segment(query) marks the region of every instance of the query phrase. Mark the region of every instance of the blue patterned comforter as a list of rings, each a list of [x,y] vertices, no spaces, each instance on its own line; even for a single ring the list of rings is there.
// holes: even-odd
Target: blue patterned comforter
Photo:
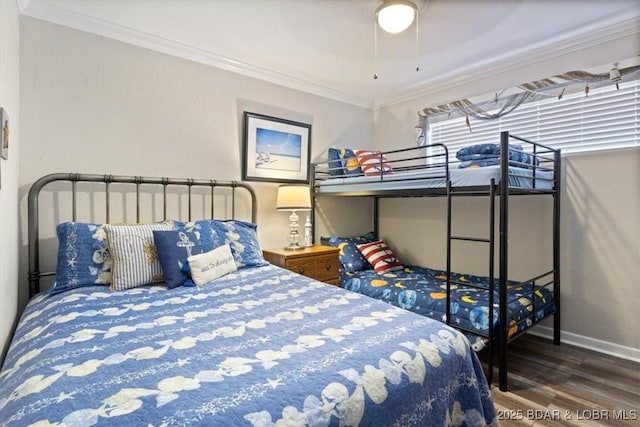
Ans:
[[[360,425],[364,426],[497,425],[495,410],[480,363],[463,335],[439,322],[339,288],[326,285],[271,266],[241,269],[201,288],[168,289],[161,285],[114,292],[99,286],[87,287],[54,295],[38,294],[26,307],[0,376],[0,425],[77,426],[103,425],[150,426],[263,426],[284,425],[297,426]]]
[[[404,270],[381,275],[372,270],[366,270],[349,273],[341,272],[340,284],[346,289],[366,295],[431,318],[446,322],[446,272],[418,266],[406,266]],[[452,284],[451,323],[462,328],[477,352],[485,347],[489,329],[489,289],[478,289]],[[534,286],[531,284],[519,285],[515,282],[509,282],[507,293],[508,333],[510,337],[528,328],[534,322],[554,313],[553,294],[547,287]],[[452,273],[451,279],[458,282],[488,286],[488,279],[484,277]],[[495,278],[496,288],[494,295],[494,330],[496,334],[499,318],[499,303],[498,279]]]

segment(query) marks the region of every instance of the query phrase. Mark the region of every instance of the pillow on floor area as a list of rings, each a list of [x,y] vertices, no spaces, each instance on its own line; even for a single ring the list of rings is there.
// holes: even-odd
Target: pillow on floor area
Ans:
[[[398,259],[384,241],[378,240],[373,242],[357,245],[358,249],[372,266],[377,273],[382,274],[387,272],[399,270],[403,269],[403,266]]]

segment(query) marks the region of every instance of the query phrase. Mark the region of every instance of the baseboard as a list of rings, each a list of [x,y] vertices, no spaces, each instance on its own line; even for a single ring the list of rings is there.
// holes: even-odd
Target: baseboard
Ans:
[[[605,354],[640,363],[640,349],[617,344],[568,332],[561,331],[561,342]],[[553,328],[545,326],[539,325],[528,332],[529,334],[549,339],[553,339]]]

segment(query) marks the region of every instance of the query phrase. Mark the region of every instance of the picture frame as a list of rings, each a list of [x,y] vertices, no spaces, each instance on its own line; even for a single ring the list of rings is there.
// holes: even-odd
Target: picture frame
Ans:
[[[8,160],[9,138],[9,118],[7,113],[4,108],[0,108],[0,157],[3,159]]]
[[[311,151],[311,125],[280,118],[244,111],[242,180],[299,183],[309,183],[309,166]]]

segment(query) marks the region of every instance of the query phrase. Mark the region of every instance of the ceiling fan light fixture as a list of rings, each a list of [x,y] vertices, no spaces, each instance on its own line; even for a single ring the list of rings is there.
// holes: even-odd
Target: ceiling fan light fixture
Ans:
[[[376,11],[377,21],[378,25],[385,31],[392,34],[399,33],[407,29],[413,22],[417,11],[417,7],[414,2],[406,0],[385,0],[383,4],[378,7]]]

